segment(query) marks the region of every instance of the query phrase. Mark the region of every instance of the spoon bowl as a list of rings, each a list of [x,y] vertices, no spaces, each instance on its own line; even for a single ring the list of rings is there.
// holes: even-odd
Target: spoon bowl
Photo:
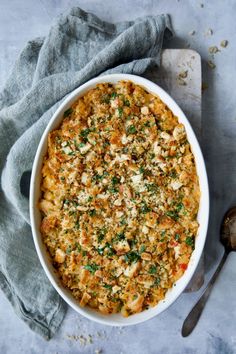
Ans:
[[[189,335],[193,330],[197,324],[200,317],[210,294],[214,284],[227,258],[228,254],[232,251],[236,251],[236,206],[228,210],[225,215],[222,222],[221,227],[220,236],[220,240],[225,249],[224,254],[216,270],[211,279],[200,298],[188,315],[185,320],[183,324],[182,331],[182,336],[185,337]]]
[[[236,207],[232,207],[232,208],[228,210],[224,217],[221,228],[221,241],[227,252],[234,251],[236,251]]]

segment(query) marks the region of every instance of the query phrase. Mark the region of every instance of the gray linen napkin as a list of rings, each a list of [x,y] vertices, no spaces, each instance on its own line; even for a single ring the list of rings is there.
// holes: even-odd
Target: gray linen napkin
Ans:
[[[52,337],[59,326],[65,314],[66,306],[64,302],[50,284],[39,262],[32,239],[29,216],[28,199],[22,194],[21,179],[24,172],[31,169],[38,143],[49,120],[57,108],[70,92],[91,78],[100,74],[115,73],[124,73],[143,74],[148,68],[159,64],[163,37],[170,37],[172,33],[169,15],[150,16],[137,19],[133,21],[114,24],[104,22],[95,16],[77,8],[72,8],[66,15],[62,15],[53,25],[47,37],[34,40],[29,42],[20,55],[6,84],[4,89],[0,94],[0,168],[1,174],[0,209],[0,286],[12,304],[18,316],[26,322],[31,329],[48,339]]]

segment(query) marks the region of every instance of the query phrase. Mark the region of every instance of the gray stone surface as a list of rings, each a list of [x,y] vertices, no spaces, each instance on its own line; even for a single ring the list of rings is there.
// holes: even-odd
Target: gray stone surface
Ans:
[[[0,0],[0,87],[1,87],[23,45],[31,38],[45,34],[56,15],[73,5],[77,5],[96,14],[105,20],[114,21],[134,18],[146,14],[169,12],[172,16],[173,24],[177,36],[169,43],[169,47],[185,48],[189,45],[200,53],[202,59],[203,81],[208,83],[208,89],[204,91],[202,99],[202,147],[207,163],[211,192],[211,219],[205,252],[206,256],[206,281],[214,270],[222,253],[222,248],[219,243],[219,225],[224,212],[230,206],[236,203],[236,95],[235,84],[236,76],[235,67],[236,45],[235,37],[236,29],[236,0],[215,1],[181,0],[134,0],[130,1],[92,0],[10,0]],[[16,316],[1,292],[0,295],[0,353],[95,353],[95,349],[102,349],[104,353],[148,353],[174,353],[210,353],[236,353],[236,333],[235,329],[236,313],[236,272],[236,254],[231,254],[217,282],[197,327],[190,337],[183,339],[180,333],[183,320],[202,291],[182,295],[168,310],[157,317],[143,324],[122,329],[102,326],[85,319],[70,309],[58,334],[50,342],[46,342],[28,329]],[[229,39],[229,45],[211,58],[207,48],[212,45],[219,46],[222,39]],[[82,334],[86,339],[90,333],[94,343],[81,344],[79,338]],[[212,59],[216,65],[215,69],[208,68],[206,61]],[[210,27],[213,31],[213,36],[205,35]],[[195,34],[191,36],[189,32],[194,30]]]

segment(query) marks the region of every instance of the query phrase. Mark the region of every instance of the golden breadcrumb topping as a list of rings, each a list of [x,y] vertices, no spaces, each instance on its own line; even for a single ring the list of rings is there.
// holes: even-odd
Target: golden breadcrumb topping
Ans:
[[[39,204],[42,214],[41,233],[45,243],[64,286],[69,288],[82,307],[87,305],[105,314],[121,312],[124,317],[137,313],[156,305],[186,270],[193,250],[198,229],[197,215],[199,206],[200,192],[194,157],[183,126],[164,103],[158,97],[129,81],[121,81],[116,84],[105,83],[99,84],[77,100],[65,113],[61,126],[48,135],[48,150],[43,163],[41,188],[42,196]]]

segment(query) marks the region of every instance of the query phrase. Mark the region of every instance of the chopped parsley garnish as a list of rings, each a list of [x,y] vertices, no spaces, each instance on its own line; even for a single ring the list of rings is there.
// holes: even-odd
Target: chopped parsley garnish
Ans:
[[[67,154],[70,156],[74,156],[75,155],[75,151],[72,151]]]
[[[154,282],[154,285],[159,285],[161,280],[160,281],[160,277],[157,277]]]
[[[139,251],[140,254],[144,252],[146,250],[146,246],[145,245],[141,245]]]
[[[82,249],[80,244],[76,243],[76,245],[78,252],[81,252]]]
[[[118,109],[119,117],[121,117],[123,113],[123,110],[120,106]]]
[[[100,243],[104,238],[104,234],[99,234],[98,237],[98,242]]]
[[[130,243],[131,248],[134,248],[137,243],[137,240],[135,239],[131,239],[133,240],[129,240],[129,245]]]
[[[147,206],[146,202],[143,201],[140,209],[141,213],[145,214],[151,211],[151,208]]]
[[[103,255],[104,251],[104,247],[101,247],[96,249],[99,254],[102,255]]]
[[[155,265],[151,265],[148,271],[149,274],[156,274],[157,272],[157,267]]]
[[[71,247],[72,246],[68,246],[66,250],[66,254],[70,254],[72,250]]]
[[[103,287],[109,290],[112,290],[112,285],[108,284],[104,284]]]
[[[179,212],[184,208],[184,207],[183,203],[178,203],[176,207],[176,211]]]
[[[130,134],[135,134],[137,131],[135,126],[133,125],[131,125],[127,127],[127,133]]]
[[[118,96],[116,92],[114,92],[111,94],[111,98],[114,99]]]
[[[166,212],[166,215],[173,219],[173,220],[177,221],[179,217],[178,213],[177,212],[173,210],[170,210]]]
[[[154,153],[151,153],[149,154],[151,161],[154,157],[155,159],[155,154]]]
[[[102,103],[104,103],[109,104],[110,102],[111,96],[109,94],[105,94],[102,98]]]
[[[190,246],[193,247],[194,247],[194,238],[189,236],[190,237],[186,237],[185,243]]]
[[[138,254],[136,251],[131,251],[127,253],[126,253],[124,257],[125,261],[129,263],[136,263],[140,258],[139,252]]]
[[[150,121],[146,121],[143,125],[146,127],[150,127]]]
[[[97,210],[93,209],[88,212],[90,216],[95,216],[96,215],[96,211]]]
[[[125,236],[124,232],[120,232],[122,233],[117,233],[115,239],[118,241],[125,240]]]
[[[161,237],[160,242],[163,242],[166,234],[166,232],[164,229],[161,233]]]
[[[177,232],[175,235],[175,240],[178,241],[180,240],[180,236]]]
[[[81,148],[85,146],[85,143],[80,143],[79,146]]]
[[[118,189],[114,187],[110,187],[112,188],[109,188],[109,192],[113,194],[118,193]]]
[[[90,131],[90,130],[91,129],[87,128],[85,129],[80,132],[80,136],[82,137],[85,142],[87,142],[88,141],[87,136],[89,135]]]
[[[139,169],[140,174],[143,174],[145,171],[144,167],[141,166]]]
[[[130,104],[129,100],[125,100],[123,101],[125,106],[130,106]]]
[[[93,263],[94,264],[89,264],[84,266],[84,269],[88,270],[90,273],[94,274],[99,268],[99,266],[97,264]]]
[[[98,242],[100,243],[104,238],[107,231],[105,228],[103,228],[99,230],[98,235]]]
[[[112,176],[111,182],[112,180],[112,184],[113,186],[119,183],[120,181],[120,179],[118,177],[114,176],[113,178]]]
[[[95,174],[92,179],[95,181],[95,180],[99,180],[103,179],[103,175]]]
[[[127,223],[127,222],[126,218],[122,218],[120,222],[120,225],[126,225]]]
[[[171,170],[170,177],[175,179],[177,176],[177,174],[175,170],[173,170],[172,172]]]
[[[152,184],[147,184],[145,185],[149,193],[150,192],[157,192],[158,188],[158,186],[154,183],[150,183]]]
[[[109,248],[108,249],[107,255],[110,256],[114,255],[115,254],[115,250],[111,247],[113,246],[107,242],[105,246],[105,247]]]
[[[69,116],[73,111],[73,110],[74,109],[70,108],[66,110],[63,115],[64,118]]]

